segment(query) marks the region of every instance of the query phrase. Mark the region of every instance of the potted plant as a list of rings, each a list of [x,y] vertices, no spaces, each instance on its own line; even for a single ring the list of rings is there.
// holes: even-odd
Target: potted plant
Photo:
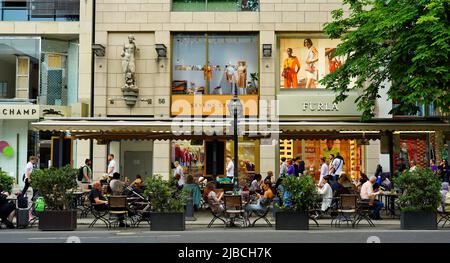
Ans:
[[[64,231],[75,230],[77,226],[77,211],[71,207],[73,199],[73,192],[77,185],[76,183],[77,169],[72,169],[69,165],[63,168],[37,169],[33,170],[31,177],[31,186],[38,191],[38,196],[43,198],[45,202],[45,209],[43,212],[39,212],[39,230],[60,230]]]
[[[309,211],[314,205],[317,199],[318,195],[314,179],[310,176],[304,176],[299,177],[291,176],[285,177],[282,183],[284,188],[283,203],[282,207],[277,207],[277,211],[275,215],[276,223],[276,230],[309,230]]]
[[[1,167],[0,169],[0,192],[6,192],[11,193],[12,191],[12,187],[14,182],[13,178],[9,176],[6,172],[1,170]]]
[[[177,191],[176,186],[165,180],[164,181],[160,175],[154,175],[146,179],[146,186],[145,195],[150,198],[151,205],[150,222],[151,220],[150,229],[156,231],[181,231],[185,230],[184,202],[183,191]]]
[[[406,171],[402,173],[395,180],[396,185],[402,190],[402,195],[399,197],[398,202],[401,212],[401,229],[415,229],[432,230],[437,229],[437,209],[441,202],[441,197],[440,193],[441,183],[440,179],[428,168],[417,168],[413,171]]]

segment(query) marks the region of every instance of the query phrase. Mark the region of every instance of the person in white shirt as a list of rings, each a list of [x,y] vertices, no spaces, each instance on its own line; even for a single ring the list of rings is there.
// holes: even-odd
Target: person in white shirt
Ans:
[[[320,168],[320,177],[318,185],[321,186],[322,186],[323,182],[323,178],[328,175],[329,171],[328,170],[328,165],[326,163],[326,159],[325,157],[321,157],[320,160],[321,161]]]
[[[232,182],[234,178],[234,164],[232,159],[230,158],[232,157],[227,157],[227,164],[226,168],[227,176]]]
[[[26,166],[25,169],[23,177],[24,187],[21,193],[22,196],[25,196],[28,189],[31,183],[31,176],[33,169],[34,169],[38,159],[34,156],[30,156],[29,159],[29,161]]]
[[[324,212],[331,206],[332,202],[333,195],[333,191],[329,183],[328,184],[330,177],[331,176],[327,175],[322,178],[324,183],[322,187],[318,189],[318,193],[322,196],[322,200],[321,211]]]
[[[410,167],[409,171],[411,172],[416,170],[416,162],[412,160],[410,162]]]
[[[178,184],[179,186],[183,186],[184,185],[186,181],[186,177],[185,177],[183,168],[178,161],[175,161],[174,166],[175,164],[175,177],[178,178]]]
[[[384,204],[380,201],[376,199],[375,199],[378,195],[384,193],[381,191],[374,192],[373,189],[373,183],[374,185],[377,179],[375,176],[371,176],[368,181],[363,184],[360,191],[360,196],[362,200],[367,201],[374,200],[373,203],[373,210],[371,215],[369,216],[373,219],[377,220],[381,219],[380,215],[380,211]]]
[[[112,177],[114,173],[118,172],[118,168],[114,159],[114,154],[109,154],[108,157],[109,165],[108,163],[107,173],[109,177]]]

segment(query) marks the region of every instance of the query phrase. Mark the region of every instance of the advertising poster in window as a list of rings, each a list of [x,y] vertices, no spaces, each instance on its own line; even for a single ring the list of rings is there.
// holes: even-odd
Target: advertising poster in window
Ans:
[[[342,57],[335,56],[336,47],[339,42],[338,40],[322,39],[303,37],[288,37],[279,39],[280,53],[279,55],[280,59],[280,81],[279,85],[281,91],[296,89],[324,89],[325,87],[319,84],[319,80],[328,74],[338,69],[344,61]]]

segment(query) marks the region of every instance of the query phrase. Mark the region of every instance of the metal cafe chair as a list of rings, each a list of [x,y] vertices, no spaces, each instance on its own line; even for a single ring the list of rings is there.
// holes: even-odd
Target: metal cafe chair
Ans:
[[[360,225],[359,224],[362,220],[366,220],[371,227],[375,227],[375,225],[371,219],[370,216],[371,212],[372,214],[371,202],[367,200],[361,200],[359,201],[358,202],[357,213],[354,221],[354,225],[356,226]]]
[[[338,217],[336,218],[335,225],[339,225],[340,227],[341,222],[346,222],[348,227],[350,221],[352,225],[353,228],[354,226],[354,218],[351,217],[356,214],[357,210],[357,201],[358,197],[357,195],[347,194],[342,194],[340,197],[340,202],[339,207],[337,211],[338,213]]]
[[[247,221],[248,221],[245,214],[245,210],[243,208],[241,195],[225,195],[224,198],[225,210],[225,214],[229,215],[230,219],[230,225],[234,227],[236,219],[242,219],[243,223],[242,226],[245,227],[247,226]]]
[[[109,221],[111,226],[113,222],[115,226],[119,221],[119,217],[123,217],[125,223],[128,218],[128,203],[127,196],[110,196],[108,200],[109,210]]]

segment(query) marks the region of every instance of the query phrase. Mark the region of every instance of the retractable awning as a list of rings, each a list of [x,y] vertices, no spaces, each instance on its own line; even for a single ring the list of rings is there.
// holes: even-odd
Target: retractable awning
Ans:
[[[33,128],[38,131],[68,132],[79,139],[119,140],[124,139],[180,139],[184,138],[195,139],[203,139],[209,136],[227,138],[232,136],[232,118],[179,118],[165,119],[143,118],[58,118],[56,119],[47,119],[40,122],[35,122],[31,124]],[[441,120],[429,121],[402,121],[388,120],[367,122],[349,121],[326,121],[284,120],[264,120],[252,118],[254,119],[240,119],[239,128],[248,137],[267,137],[274,133],[279,134],[280,138],[300,136],[306,137],[329,136],[378,138],[384,132],[424,133],[438,131],[450,132],[450,123]]]

